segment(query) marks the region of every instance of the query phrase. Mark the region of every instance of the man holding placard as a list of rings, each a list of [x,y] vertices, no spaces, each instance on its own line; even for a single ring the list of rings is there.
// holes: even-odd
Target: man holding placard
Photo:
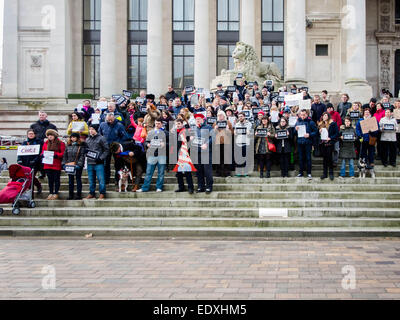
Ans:
[[[385,117],[382,118],[379,124],[380,129],[382,133],[381,138],[381,144],[382,146],[381,153],[382,151],[381,158],[382,163],[386,168],[388,164],[388,157],[389,159],[389,163],[392,167],[396,167],[396,133],[398,129],[398,125],[397,120],[393,117],[391,108],[385,110]]]
[[[360,119],[356,126],[356,132],[361,142],[361,151],[360,158],[364,159],[369,165],[368,169],[373,169],[374,163],[375,151],[375,147],[379,130],[379,125],[377,122],[376,118],[371,116],[370,109],[366,108],[363,112],[363,118]]]
[[[295,128],[297,133],[298,139],[299,167],[299,173],[297,177],[303,177],[304,170],[307,169],[308,179],[312,180],[311,170],[312,172],[311,154],[313,142],[314,137],[318,134],[318,130],[315,124],[310,117],[308,117],[307,111],[303,109],[300,113],[299,118],[296,123]]]

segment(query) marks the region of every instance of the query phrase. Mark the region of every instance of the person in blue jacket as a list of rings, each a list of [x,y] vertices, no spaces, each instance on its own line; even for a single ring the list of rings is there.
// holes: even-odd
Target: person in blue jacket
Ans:
[[[377,138],[379,133],[379,124],[376,118],[372,117],[370,108],[363,109],[363,117],[357,122],[356,127],[356,133],[359,139],[360,139],[361,145],[360,158],[364,159],[367,163],[367,169],[373,169],[374,165],[375,150],[375,146],[376,142],[370,144],[370,140],[377,140],[373,138]],[[378,130],[371,132],[363,134],[361,126],[361,121],[366,120],[372,118],[377,122]]]
[[[313,140],[316,136],[318,134],[318,130],[315,123],[311,119],[308,115],[306,110],[302,109],[300,113],[299,118],[296,123],[295,127],[298,138],[297,143],[298,143],[299,165],[299,173],[297,177],[303,177],[303,173],[305,169],[305,163],[306,165],[308,179],[311,180],[312,178],[311,172],[312,168],[311,155]],[[303,130],[301,129],[305,129],[304,135],[301,135]]]
[[[123,124],[115,119],[114,113],[109,113],[106,117],[106,122],[100,124],[99,130],[99,134],[105,137],[109,146],[114,142],[122,143],[130,139],[127,133]],[[106,184],[110,184],[111,166],[111,153],[109,153],[105,161],[105,176]],[[118,181],[118,174],[119,173],[115,172],[115,181]]]

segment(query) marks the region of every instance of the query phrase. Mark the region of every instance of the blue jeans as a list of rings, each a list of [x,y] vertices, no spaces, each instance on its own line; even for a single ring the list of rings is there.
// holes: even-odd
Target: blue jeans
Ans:
[[[341,169],[340,172],[340,176],[345,177],[346,175],[346,162],[348,162],[349,166],[349,175],[350,177],[354,177],[354,160],[352,159],[342,159]]]
[[[298,144],[299,167],[299,173],[302,175],[305,169],[307,170],[307,174],[311,174],[312,167],[311,158],[312,145],[310,144]]]
[[[166,165],[166,158],[165,156],[161,156],[159,157],[149,157],[148,159],[145,179],[144,183],[141,189],[142,189],[143,192],[148,192],[150,188],[151,180],[153,176],[154,172],[157,166],[158,174],[156,185],[156,189],[163,189],[164,181],[164,176]]]
[[[96,175],[99,182],[99,186],[100,184],[99,190],[101,195],[106,195],[106,194],[105,173],[103,164],[93,165],[89,164],[88,163],[87,168],[89,183],[90,194],[94,196],[95,195],[96,187]]]

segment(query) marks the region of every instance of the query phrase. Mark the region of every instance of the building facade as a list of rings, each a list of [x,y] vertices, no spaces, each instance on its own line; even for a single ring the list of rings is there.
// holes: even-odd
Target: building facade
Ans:
[[[348,92],[354,99],[368,99],[371,95],[378,96],[381,89],[387,89],[397,96],[400,89],[400,0],[136,0],[5,0],[3,71],[2,95],[0,101],[9,103],[22,100],[39,100],[64,101],[69,93],[90,93],[97,97],[102,96],[109,97],[126,89],[137,91],[144,89],[157,95],[165,93],[169,83],[179,90],[188,85],[209,88],[211,81],[224,69],[233,69],[232,53],[238,40],[253,45],[261,60],[268,62],[273,61],[279,66],[286,82],[309,86],[311,92],[319,92],[325,89],[332,95]]]

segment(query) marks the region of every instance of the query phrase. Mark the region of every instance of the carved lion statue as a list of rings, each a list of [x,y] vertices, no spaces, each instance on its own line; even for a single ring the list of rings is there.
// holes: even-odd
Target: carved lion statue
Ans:
[[[243,73],[247,80],[252,81],[264,82],[266,80],[272,80],[276,83],[280,83],[282,76],[280,71],[278,67],[274,62],[270,63],[261,62],[258,57],[253,47],[243,42],[238,42],[232,56],[234,59],[234,70],[222,70],[222,74],[232,74]]]

